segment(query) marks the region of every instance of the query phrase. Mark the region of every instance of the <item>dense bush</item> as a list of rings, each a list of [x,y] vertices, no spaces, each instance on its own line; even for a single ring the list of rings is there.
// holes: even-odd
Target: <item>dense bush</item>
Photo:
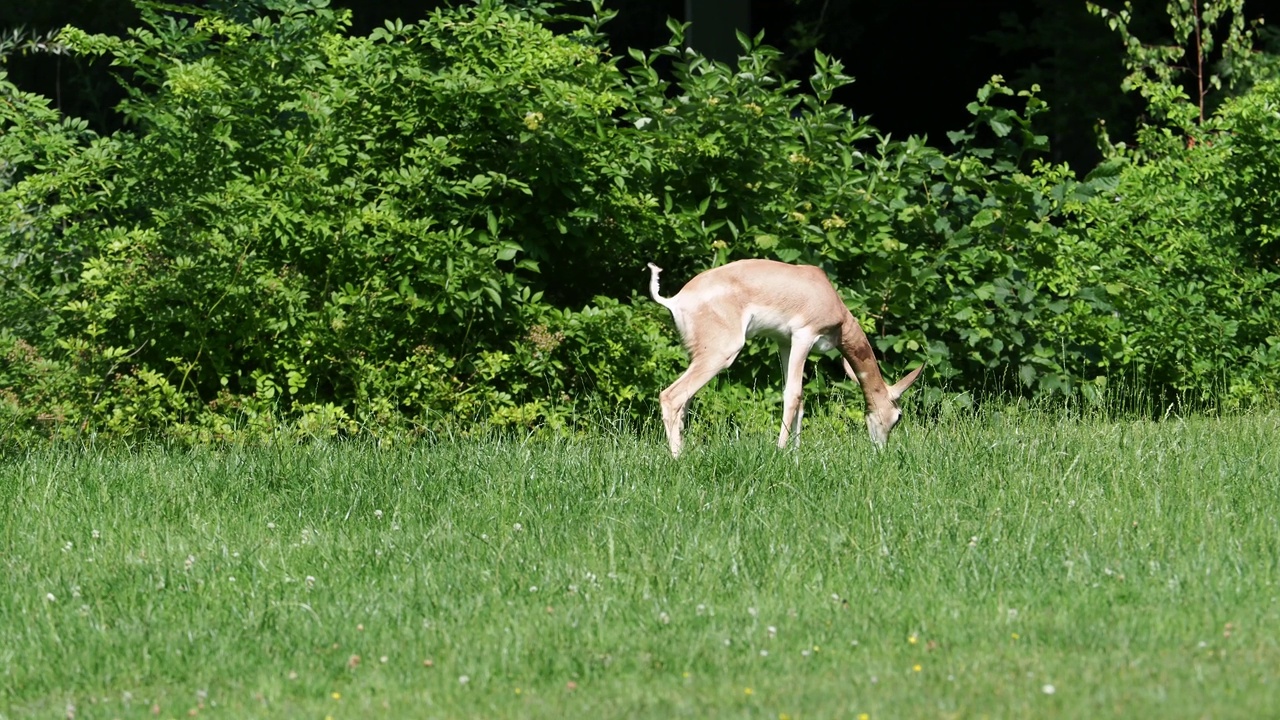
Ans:
[[[1280,385],[1280,273],[1273,240],[1280,214],[1273,199],[1280,193],[1280,165],[1274,144],[1280,129],[1280,84],[1266,80],[1241,96],[1227,100],[1192,140],[1169,144],[1170,133],[1161,132],[1137,148],[1118,148],[1113,161],[1120,169],[1109,188],[1070,214],[1074,224],[1066,234],[1073,243],[1059,264],[1060,291],[1094,300],[1081,308],[1061,334],[1095,346],[1099,353],[1090,371],[1100,376],[1127,372],[1149,386],[1184,397],[1236,405],[1274,396]]]
[[[818,264],[831,274],[894,374],[927,360],[932,387],[1093,397],[1109,377],[1129,371],[1172,393],[1225,385],[1233,403],[1262,398],[1277,386],[1276,217],[1276,84],[1263,82],[1221,108],[1197,145],[1148,143],[1148,153],[1120,152],[1085,182],[1035,158],[1046,147],[1033,122],[1047,108],[1030,92],[1013,92],[997,78],[977,93],[971,126],[952,134],[949,153],[916,138],[892,140],[829,99],[846,78],[839,64],[817,53],[808,89],[776,79],[777,52],[748,37],[736,68],[681,50],[683,27],[673,23],[670,46],[608,58],[600,34],[602,9],[563,35],[546,28],[574,22],[493,2],[436,12],[420,24],[391,23],[365,37],[349,37],[347,16],[318,0],[261,0],[254,11],[191,11],[196,22],[144,8],[145,26],[120,39],[65,29],[60,40],[76,52],[110,56],[126,86],[129,130],[103,138],[0,80],[0,433],[139,435],[215,438],[288,427],[309,433],[473,425],[567,426],[584,413],[642,419],[683,365],[667,313],[643,297],[648,259],[664,265],[669,289],[707,266],[749,255]],[[733,374],[760,387],[777,381],[771,348],[748,351]]]

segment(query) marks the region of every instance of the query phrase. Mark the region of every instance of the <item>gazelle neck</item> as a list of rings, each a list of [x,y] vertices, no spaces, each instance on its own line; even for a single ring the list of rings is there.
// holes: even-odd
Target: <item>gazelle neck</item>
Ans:
[[[888,400],[888,390],[872,347],[866,335],[850,313],[841,327],[840,350],[854,372],[868,403],[876,406]]]

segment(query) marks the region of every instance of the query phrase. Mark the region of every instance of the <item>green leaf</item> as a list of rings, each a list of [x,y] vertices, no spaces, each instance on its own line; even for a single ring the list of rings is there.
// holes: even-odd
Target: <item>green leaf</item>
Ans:
[[[1031,364],[1020,364],[1018,375],[1023,386],[1029,387],[1034,383],[1036,376],[1036,370]]]
[[[513,259],[517,253],[522,252],[522,248],[517,244],[509,242],[505,242],[499,248],[496,254],[496,259],[500,261],[509,261]]]
[[[970,226],[976,228],[981,228],[989,226],[999,219],[1000,213],[999,209],[989,208],[984,208],[975,215],[975,216],[970,222]]]

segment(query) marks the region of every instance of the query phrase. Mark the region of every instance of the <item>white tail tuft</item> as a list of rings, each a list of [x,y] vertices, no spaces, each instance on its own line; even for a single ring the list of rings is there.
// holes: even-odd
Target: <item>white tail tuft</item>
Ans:
[[[661,296],[659,290],[659,276],[662,271],[662,269],[651,262],[647,264],[651,272],[650,289],[651,296],[655,301],[664,306],[670,308],[670,303],[668,299]]]

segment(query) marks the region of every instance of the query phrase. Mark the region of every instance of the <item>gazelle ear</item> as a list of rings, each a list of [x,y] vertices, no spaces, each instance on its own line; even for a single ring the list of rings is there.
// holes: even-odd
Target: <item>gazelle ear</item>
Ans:
[[[896,402],[901,396],[918,378],[925,366],[922,365],[911,372],[896,383],[888,388],[889,396],[891,400]]]

